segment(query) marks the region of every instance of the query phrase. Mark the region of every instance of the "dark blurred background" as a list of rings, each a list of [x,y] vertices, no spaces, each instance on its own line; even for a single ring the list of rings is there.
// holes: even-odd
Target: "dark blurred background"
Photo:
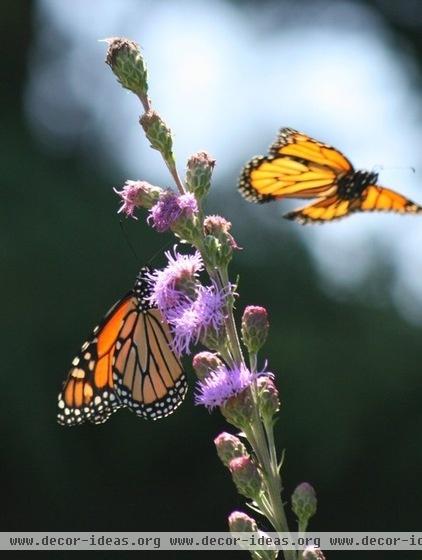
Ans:
[[[226,530],[226,516],[234,509],[246,510],[214,451],[213,438],[227,426],[221,416],[193,406],[193,379],[188,358],[185,362],[192,388],[183,406],[164,422],[144,422],[125,410],[117,413],[104,425],[67,429],[56,425],[56,398],[72,359],[86,335],[110,305],[130,288],[139,267],[172,238],[152,233],[142,220],[123,225],[140,258],[135,261],[116,216],[117,200],[112,188],[137,177],[163,183],[156,156],[150,153],[137,125],[139,107],[117,84],[103,61],[105,47],[95,26],[114,2],[7,2],[0,5],[3,44],[1,94],[2,129],[1,281],[3,298],[2,379],[4,399],[0,418],[2,446],[2,530],[19,531],[208,531]],[[420,304],[417,286],[422,285],[418,255],[422,224],[417,218],[371,216],[351,217],[349,223],[306,228],[282,222],[280,206],[254,208],[235,193],[235,180],[244,161],[271,142],[280,124],[291,125],[347,148],[347,142],[364,143],[365,151],[349,153],[366,155],[370,164],[389,162],[376,147],[386,136],[379,122],[376,135],[361,115],[370,114],[374,101],[369,93],[355,129],[349,130],[346,123],[331,134],[329,123],[355,110],[342,105],[341,96],[325,104],[322,112],[310,100],[302,112],[268,115],[261,125],[251,106],[244,106],[243,120],[251,130],[246,142],[241,121],[232,127],[229,118],[212,137],[211,148],[218,152],[218,135],[232,143],[216,155],[221,166],[209,204],[210,212],[225,212],[244,251],[233,264],[233,275],[240,274],[239,312],[248,303],[266,305],[271,313],[271,334],[264,353],[276,373],[283,404],[276,432],[279,449],[286,449],[284,480],[286,501],[297,483],[309,480],[317,490],[319,506],[310,528],[322,531],[421,531],[422,397]],[[225,101],[226,115],[246,93],[245,78],[253,91],[260,62],[272,69],[269,79],[279,76],[280,89],[272,92],[275,104],[289,92],[306,90],[308,101],[318,94],[319,82],[292,83],[285,71],[301,40],[310,48],[321,28],[336,53],[336,38],[352,25],[356,49],[369,37],[379,39],[376,48],[397,63],[393,81],[403,76],[416,105],[394,104],[395,110],[383,122],[391,135],[388,149],[397,154],[392,164],[421,168],[420,145],[413,146],[421,131],[422,4],[415,0],[363,2],[220,2],[178,3],[185,19],[201,10],[230,10],[230,18],[220,16],[233,31],[246,19],[256,22],[255,32],[244,38],[255,55],[266,41],[267,56],[242,63],[246,72]],[[156,2],[154,16],[148,18],[148,2],[123,2],[137,31],[131,37],[141,42],[144,35],[146,58],[154,56],[152,38],[161,46],[160,16],[167,24],[180,16],[176,1],[172,13],[160,14],[167,2]],[[74,64],[72,81],[82,84],[88,73],[103,81],[101,87],[92,82],[86,93],[93,103],[78,104],[68,81],[69,65],[60,63],[78,49],[82,52],[95,48],[95,56]],[[207,147],[206,124],[200,145],[184,145],[183,119],[194,120],[195,110],[188,104],[166,105],[168,118],[186,151]],[[422,201],[422,187],[406,191],[406,183],[416,178],[405,170],[393,173],[403,190]],[[110,17],[103,29],[106,35],[129,34],[122,19]],[[120,110],[137,131],[130,138],[113,126]],[[161,76],[157,59],[150,77],[154,90],[173,89]],[[372,77],[379,82],[382,64],[372,66],[367,77],[347,77],[351,84]],[[291,51],[273,45],[288,24]],[[341,81],[355,60],[353,48],[338,68]],[[219,22],[204,17],[203,26],[210,35]],[[175,53],[170,65],[176,73],[185,61]],[[321,58],[321,73],[336,86],[336,72],[327,74]],[[388,101],[396,92],[387,87],[377,94]],[[95,99],[114,101],[95,113]],[[401,235],[391,260],[390,240]],[[307,128],[306,112],[318,115]],[[411,149],[420,159],[400,157]],[[261,78],[255,100],[266,87]],[[170,120],[172,111],[179,116],[179,126]],[[240,559],[242,553],[220,555]],[[101,554],[114,559],[122,553]],[[357,85],[350,96],[360,97]],[[369,558],[359,551],[351,557]],[[56,14],[63,9],[60,26]],[[74,41],[77,29],[85,31]],[[352,262],[355,254],[364,262]]]

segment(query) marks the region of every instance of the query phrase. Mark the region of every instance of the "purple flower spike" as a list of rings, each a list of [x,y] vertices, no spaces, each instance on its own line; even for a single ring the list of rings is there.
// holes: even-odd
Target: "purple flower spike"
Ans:
[[[216,407],[222,406],[228,399],[238,394],[251,385],[258,375],[251,372],[242,364],[241,366],[231,369],[224,365],[220,367],[215,371],[211,373],[203,380],[197,383],[197,393],[195,397],[195,403],[203,405],[210,410]]]
[[[206,287],[200,285],[197,289],[196,294],[196,299],[181,303],[180,305],[168,310],[166,317],[171,327],[174,336],[173,343],[173,348],[178,355],[189,354],[191,345],[197,344],[201,337],[205,336],[208,329],[212,328],[217,331],[221,328],[224,323],[225,318],[224,309],[228,292],[225,290],[219,290],[214,284]]]
[[[187,218],[191,217],[198,212],[198,206],[194,195],[190,193],[179,195],[172,191],[168,190],[162,193],[159,200],[151,209],[148,221],[157,231],[162,232],[169,230],[180,218]]]
[[[163,314],[167,317],[169,310],[184,304],[188,302],[187,296],[178,289],[181,282],[186,281],[196,282],[198,273],[203,269],[203,262],[200,253],[196,252],[192,255],[187,254],[185,255],[178,253],[175,246],[172,253],[169,251],[165,252],[168,262],[167,267],[161,270],[156,270],[152,273],[148,274],[148,280],[151,287],[151,294],[149,298],[151,304],[157,306]]]

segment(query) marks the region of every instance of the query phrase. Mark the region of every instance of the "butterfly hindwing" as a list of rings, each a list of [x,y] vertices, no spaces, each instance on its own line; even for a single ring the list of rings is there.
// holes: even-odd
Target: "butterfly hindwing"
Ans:
[[[369,185],[363,193],[361,204],[359,211],[386,211],[402,213],[409,213],[413,214],[422,212],[422,207],[412,201],[406,197],[392,190],[376,185]]]
[[[116,350],[113,370],[116,389],[123,404],[140,416],[156,420],[169,415],[180,405],[187,391],[186,379],[180,361],[171,349],[171,336],[167,325],[157,309],[152,308],[143,312],[131,320],[126,333],[122,332]]]
[[[341,218],[352,212],[357,210],[358,208],[352,206],[352,201],[339,199],[336,195],[327,198],[321,199],[314,203],[297,210],[285,214],[284,217],[290,220],[294,220],[302,224],[319,222],[321,223]]]
[[[336,195],[318,201],[305,207],[287,214],[284,217],[288,219],[297,221],[302,224],[319,222],[322,223],[342,218],[354,212],[381,211],[388,212],[409,213],[413,214],[422,212],[422,207],[396,192],[386,188],[375,185],[369,185],[363,192],[361,197],[357,198],[343,199]]]

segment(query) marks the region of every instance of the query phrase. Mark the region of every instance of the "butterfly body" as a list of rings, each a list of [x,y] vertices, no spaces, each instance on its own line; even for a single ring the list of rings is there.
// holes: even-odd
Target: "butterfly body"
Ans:
[[[317,199],[314,203],[285,215],[287,219],[295,220],[301,223],[326,222],[341,218],[358,211],[390,211],[402,213],[421,213],[422,208],[405,197],[389,189],[378,186],[378,173],[361,170],[355,170],[351,163],[342,153],[331,146],[313,139],[305,134],[289,128],[282,128],[277,139],[270,148],[268,156],[256,156],[244,168],[239,181],[239,191],[250,202],[263,203],[285,198]]]
[[[146,419],[158,419],[171,414],[181,403],[187,391],[186,379],[180,361],[171,349],[172,339],[168,327],[159,311],[148,302],[149,290],[147,279],[148,269],[143,268],[138,276],[133,289],[112,307],[99,326],[95,327],[90,338],[83,344],[79,353],[72,362],[72,366],[58,399],[58,422],[62,425],[72,426],[88,421],[95,424],[103,423],[119,408],[125,407]]]
[[[352,171],[343,175],[340,175],[337,180],[337,195],[342,200],[360,200],[366,188],[370,185],[376,184],[378,179],[378,174],[374,172],[370,172],[362,170]]]

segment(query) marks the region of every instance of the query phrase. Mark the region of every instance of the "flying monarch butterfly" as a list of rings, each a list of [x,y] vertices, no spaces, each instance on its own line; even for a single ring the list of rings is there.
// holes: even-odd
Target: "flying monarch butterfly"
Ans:
[[[422,207],[396,192],[378,185],[378,173],[354,169],[351,163],[341,152],[298,131],[288,128],[282,128],[275,143],[271,146],[267,157],[259,156],[252,159],[244,168],[239,181],[239,190],[244,197],[251,202],[262,203],[276,199],[289,198],[318,199],[316,202],[287,214],[283,217],[303,223],[326,222],[341,218],[358,211],[387,211],[416,214],[422,212]]]
[[[99,326],[95,327],[91,336],[82,346],[80,353],[74,359],[70,371],[58,399],[59,412],[57,418],[60,425],[71,426],[81,424],[86,421],[96,424],[104,423],[114,411],[123,407],[127,407],[141,417],[155,420],[171,414],[181,403],[187,391],[186,379],[180,362],[171,349],[171,334],[158,309],[151,306],[148,301],[149,289],[146,279],[148,268],[143,268],[136,279],[134,288],[111,308]]]

